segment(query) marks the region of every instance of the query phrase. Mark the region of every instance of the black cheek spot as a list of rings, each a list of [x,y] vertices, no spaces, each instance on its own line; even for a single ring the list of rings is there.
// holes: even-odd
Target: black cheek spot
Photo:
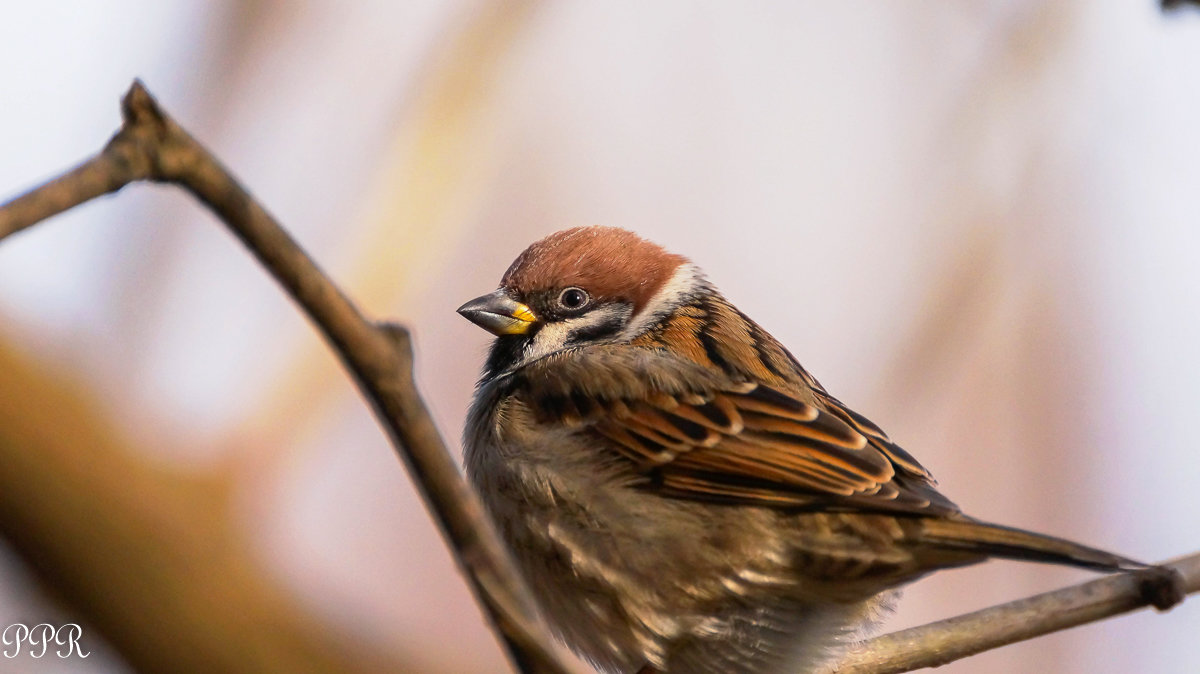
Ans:
[[[592,343],[615,336],[624,328],[626,321],[619,313],[613,313],[597,323],[582,327],[570,333],[565,343],[568,346]]]

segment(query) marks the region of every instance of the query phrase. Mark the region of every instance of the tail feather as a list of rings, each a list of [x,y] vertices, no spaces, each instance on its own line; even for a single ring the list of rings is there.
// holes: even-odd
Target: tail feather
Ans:
[[[1068,565],[1110,572],[1141,570],[1150,567],[1145,564],[1111,553],[1058,538],[1009,527],[966,519],[950,519],[931,518],[923,520],[919,538],[921,544],[947,550],[955,550],[1011,559]]]

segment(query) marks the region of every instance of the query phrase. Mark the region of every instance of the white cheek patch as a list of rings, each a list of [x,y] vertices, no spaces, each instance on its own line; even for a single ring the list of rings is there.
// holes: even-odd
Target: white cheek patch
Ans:
[[[693,264],[681,264],[638,315],[630,317],[630,305],[621,303],[598,307],[574,318],[548,322],[541,326],[525,346],[519,362],[514,365],[513,370],[572,346],[591,344],[628,342],[662,320],[679,307],[688,303],[696,296],[711,289],[701,270]]]
[[[656,324],[669,314],[692,299],[697,294],[708,289],[709,285],[702,272],[695,264],[687,263],[679,266],[670,278],[643,309],[623,330],[617,341],[629,341]]]
[[[571,332],[570,321],[548,323],[542,326],[525,348],[521,364],[528,363],[563,349]]]
[[[542,326],[527,345],[522,355],[521,365],[525,364],[575,345],[572,340],[583,340],[575,342],[580,345],[588,343],[601,343],[614,341],[597,336],[594,340],[585,335],[594,330],[609,332],[603,328],[607,325],[621,326],[629,319],[629,305],[618,304],[610,306],[599,307],[580,316],[559,321],[549,322]],[[614,328],[612,337],[616,336]]]

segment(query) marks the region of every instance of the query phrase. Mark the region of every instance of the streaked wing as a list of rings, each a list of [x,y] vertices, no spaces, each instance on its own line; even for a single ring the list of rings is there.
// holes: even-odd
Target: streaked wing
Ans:
[[[534,365],[521,375],[530,392],[528,400],[542,422],[569,424],[604,437],[653,487],[678,497],[778,507],[948,514],[959,509],[937,491],[932,477],[912,456],[890,441],[878,427],[818,389],[813,403],[804,402],[778,387],[756,382],[728,382],[706,370],[684,372],[697,366],[680,360],[663,367],[664,355],[656,354],[653,368],[633,350],[600,349],[589,349],[589,378],[579,378],[571,370],[579,360],[569,354]],[[580,389],[566,390],[566,382],[585,382]]]

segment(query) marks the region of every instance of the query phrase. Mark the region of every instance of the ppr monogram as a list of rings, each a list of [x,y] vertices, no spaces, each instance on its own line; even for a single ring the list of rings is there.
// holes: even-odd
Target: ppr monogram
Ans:
[[[46,655],[52,645],[58,646],[54,652],[60,658],[68,658],[75,652],[82,658],[88,657],[91,651],[84,653],[78,640],[82,635],[82,629],[78,624],[70,623],[57,627],[46,623],[38,624],[31,628],[22,623],[15,623],[6,627],[0,635],[0,643],[4,645],[3,656],[10,659],[17,657],[21,652],[23,646],[28,646],[26,651],[32,658],[40,658]]]

